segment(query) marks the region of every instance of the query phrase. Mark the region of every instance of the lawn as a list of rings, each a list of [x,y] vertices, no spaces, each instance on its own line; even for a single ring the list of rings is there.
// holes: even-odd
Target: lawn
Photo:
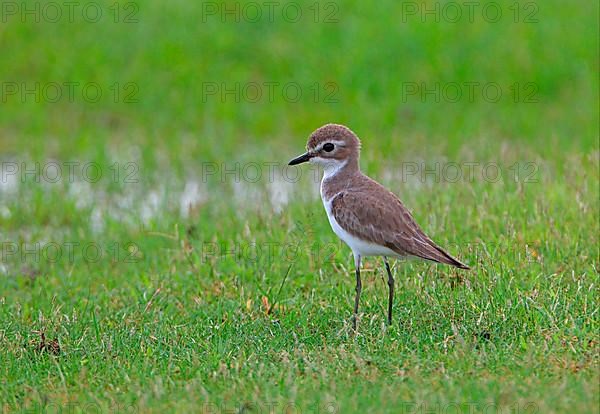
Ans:
[[[524,413],[600,412],[599,193],[598,3],[536,2],[376,2],[120,2],[100,0],[95,2],[2,2],[0,13],[0,398],[2,413],[31,412],[376,413]],[[430,237],[473,268],[468,272],[417,261],[395,261],[396,290],[393,325],[386,326],[387,288],[382,260],[368,257],[363,267],[363,291],[358,333],[351,332],[354,285],[352,254],[332,233],[319,196],[320,172],[308,165],[287,168],[287,161],[304,151],[308,134],[327,122],[345,123],[362,138],[361,169],[397,193]]]

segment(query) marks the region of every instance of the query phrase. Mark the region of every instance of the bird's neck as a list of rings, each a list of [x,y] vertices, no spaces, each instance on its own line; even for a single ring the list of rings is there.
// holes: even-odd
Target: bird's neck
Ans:
[[[323,166],[324,170],[323,180],[328,180],[334,177],[345,175],[360,173],[360,170],[357,158],[348,158],[344,160],[336,160],[332,162],[327,163]]]
[[[348,186],[353,180],[353,178],[362,174],[359,167],[357,159],[351,158],[334,163],[330,163],[324,166],[324,173],[321,185],[321,196],[327,199],[336,194]]]

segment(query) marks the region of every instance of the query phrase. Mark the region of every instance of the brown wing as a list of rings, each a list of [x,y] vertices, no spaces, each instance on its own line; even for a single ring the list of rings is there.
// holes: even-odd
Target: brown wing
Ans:
[[[338,194],[332,201],[332,212],[339,225],[351,234],[361,239],[385,246],[401,255],[410,255],[437,262],[448,264],[465,269],[469,268],[451,256],[435,244],[419,227],[408,210],[395,195],[374,182],[378,186],[378,191],[365,191],[355,192],[345,191]]]

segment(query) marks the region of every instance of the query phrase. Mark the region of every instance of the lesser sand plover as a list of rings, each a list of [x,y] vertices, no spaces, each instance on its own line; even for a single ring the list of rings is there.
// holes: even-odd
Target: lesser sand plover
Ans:
[[[467,265],[460,262],[434,243],[419,227],[408,210],[395,194],[362,173],[359,166],[360,141],[354,132],[342,125],[328,124],[311,133],[307,145],[307,152],[291,160],[289,166],[307,162],[318,164],[324,169],[320,190],[322,200],[332,229],[350,248],[354,256],[356,281],[356,292],[352,327],[356,329],[357,318],[360,296],[362,287],[360,273],[361,258],[368,256],[382,256],[388,276],[389,295],[388,308],[388,323],[392,324],[392,308],[394,293],[394,281],[387,258],[392,257],[401,258],[414,257],[440,263],[448,264],[463,269],[470,269]]]

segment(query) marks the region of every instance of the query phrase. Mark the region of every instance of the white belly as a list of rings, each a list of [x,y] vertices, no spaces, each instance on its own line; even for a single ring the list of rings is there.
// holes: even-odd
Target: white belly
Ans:
[[[340,163],[334,163],[330,162],[324,164],[324,174],[321,183],[321,187],[320,191],[322,200],[331,226],[336,235],[350,247],[356,259],[359,257],[372,256],[381,256],[400,257],[397,253],[386,247],[375,244],[358,238],[352,235],[342,228],[332,215],[331,202],[335,197],[335,195],[328,200],[324,196],[323,186],[326,180],[331,178],[339,172],[347,162]],[[318,161],[315,157],[310,162]]]
[[[333,215],[331,207],[331,201],[323,199],[323,201],[325,208],[331,226],[336,235],[350,247],[354,255],[363,257],[370,256],[381,256],[400,257],[397,253],[386,247],[357,238],[349,233],[340,226]]]

